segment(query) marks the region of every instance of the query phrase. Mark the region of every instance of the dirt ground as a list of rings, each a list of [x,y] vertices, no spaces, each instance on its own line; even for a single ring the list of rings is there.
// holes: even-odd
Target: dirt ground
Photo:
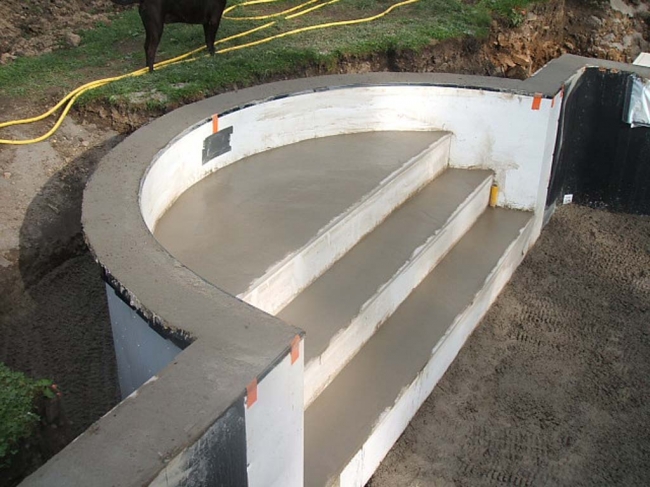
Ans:
[[[97,22],[110,23],[108,13],[116,11],[117,7],[108,0],[1,0],[0,5],[0,64],[8,62],[16,57],[25,56],[32,56],[49,52],[63,45],[74,45],[75,39],[70,35],[82,29],[92,28]]]
[[[88,253],[83,241],[80,224],[82,191],[98,160],[123,138],[116,133],[90,124],[77,124],[68,119],[57,136],[49,142],[0,150],[0,278],[0,361],[35,378],[51,378],[63,392],[64,415],[72,423],[59,433],[64,436],[57,443],[72,440],[116,404],[119,398],[115,360],[104,288],[98,268]],[[11,131],[18,136],[31,136],[33,128],[22,128]],[[4,486],[4,474],[0,470],[0,486]],[[36,459],[46,453],[35,452]]]
[[[371,487],[405,486],[542,486],[647,486],[650,482],[650,299],[650,218],[617,214],[576,206],[561,206],[526,259],[372,479]]]
[[[571,207],[561,210],[514,281],[519,282],[524,272],[532,283],[546,283],[542,291],[514,291],[518,285],[510,286],[448,374],[373,481],[375,485],[431,485],[496,483],[507,473],[513,485],[554,483],[556,472],[579,480],[625,474],[626,462],[631,448],[647,454],[650,442],[642,442],[644,414],[606,408],[622,397],[630,404],[641,400],[632,380],[644,372],[643,334],[639,330],[633,343],[623,334],[606,335],[611,326],[577,324],[573,335],[549,330],[549,341],[536,333],[547,325],[536,309],[545,309],[554,320],[577,313],[574,300],[595,296],[585,312],[632,301],[619,287],[631,286],[623,276],[604,268],[588,275],[592,260],[618,266],[612,246],[617,237],[625,250],[629,238],[611,231],[646,232],[637,262],[648,256],[648,226],[646,220]],[[112,129],[131,130],[146,122],[152,114],[135,114],[126,122],[109,109],[98,116],[73,112],[53,139],[30,146],[0,148],[0,360],[33,376],[51,378],[62,388],[64,409],[75,436],[99,418],[118,401],[114,353],[100,274],[84,246],[80,221],[82,190],[100,158],[124,137]],[[436,44],[416,56],[405,53],[389,57],[342,60],[339,72],[381,70],[440,71],[524,78],[564,51],[627,62],[649,46],[647,2],[614,0],[596,3],[582,0],[548,0],[525,14],[516,28],[496,21],[488,40],[469,39]],[[14,56],[33,55],[70,41],[68,34],[108,18],[115,7],[107,0],[0,0],[0,63],[12,62]],[[569,245],[557,251],[562,231],[588,246],[573,252],[576,275],[569,280],[577,297],[552,298],[543,293],[558,289],[562,279],[542,272],[543,260],[566,262]],[[0,100],[0,119],[5,120],[36,114],[45,108],[29,100]],[[565,353],[574,357],[577,370],[551,389],[558,398],[540,398],[541,385],[565,371],[552,357],[564,358]],[[621,346],[636,362],[615,361],[614,349],[586,351],[592,336],[606,337],[608,347]],[[41,134],[46,124],[34,127],[17,127],[2,132],[3,137],[24,138]],[[499,361],[499,370],[512,362],[509,372],[490,373],[483,356]],[[636,293],[644,292],[647,313],[648,277],[638,275]],[[605,255],[592,255],[590,238],[605,245]],[[486,335],[500,319],[504,324],[494,329],[515,335]],[[538,377],[528,368],[536,364],[549,373]],[[534,432],[569,431],[551,439]],[[614,433],[616,426],[630,435],[627,443]],[[472,370],[478,383],[468,384],[465,369]],[[615,388],[619,376],[628,384],[622,392]],[[648,465],[638,458],[632,473]],[[628,315],[619,313],[611,323],[619,324]],[[608,270],[601,289],[596,278]],[[499,403],[502,409],[479,415]],[[510,351],[516,346],[523,347],[520,355]],[[602,454],[611,452],[611,465]],[[602,397],[610,397],[610,403],[601,403]]]

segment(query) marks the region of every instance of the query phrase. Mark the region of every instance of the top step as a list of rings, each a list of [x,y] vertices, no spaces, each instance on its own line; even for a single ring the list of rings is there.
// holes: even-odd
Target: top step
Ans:
[[[408,132],[388,131],[351,134],[309,140],[260,153],[237,162],[210,175],[185,192],[163,216],[156,227],[154,236],[182,263],[210,282],[273,314],[335,261],[400,204],[438,174],[447,164],[450,136],[443,132]]]

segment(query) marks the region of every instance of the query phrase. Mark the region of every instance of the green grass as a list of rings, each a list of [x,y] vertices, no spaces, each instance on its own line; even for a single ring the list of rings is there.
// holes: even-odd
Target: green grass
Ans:
[[[200,98],[235,87],[243,87],[276,77],[298,75],[308,68],[319,67],[321,71],[332,71],[340,59],[347,57],[362,57],[390,51],[419,51],[435,41],[466,36],[482,37],[487,35],[492,18],[497,15],[510,19],[514,25],[521,14],[519,10],[533,0],[480,0],[474,3],[457,0],[421,0],[414,4],[398,8],[383,18],[370,23],[319,30],[282,38],[257,46],[211,57],[203,55],[196,61],[158,70],[154,74],[124,80],[90,92],[80,99],[81,104],[100,102],[118,105],[130,104],[128,94],[136,92],[158,94],[146,102],[150,108],[164,108]],[[22,58],[0,69],[0,95],[35,99],[60,96],[84,82],[130,72],[144,66],[143,40],[144,32],[136,8],[114,17],[110,25],[97,25],[95,29],[81,32],[82,43],[77,49],[62,49],[34,58]],[[377,14],[396,2],[392,0],[343,0],[293,20],[278,19],[272,27],[245,38],[217,45],[217,49],[245,43],[302,27],[338,20],[361,18]],[[203,45],[203,34],[201,26],[175,24],[166,26],[156,60],[168,59]],[[234,11],[232,15],[252,15],[277,11],[299,4],[302,0],[282,0],[275,4],[244,8]],[[224,19],[218,35],[220,39],[263,24],[268,21],[239,21]],[[242,2],[235,0],[230,5]]]
[[[34,411],[34,402],[37,397],[44,394],[48,397],[54,397],[54,392],[50,389],[51,381],[47,380],[33,380],[21,373],[12,371],[0,362],[0,468],[7,466],[11,460],[11,456],[16,452],[20,440],[29,436],[40,419]]]

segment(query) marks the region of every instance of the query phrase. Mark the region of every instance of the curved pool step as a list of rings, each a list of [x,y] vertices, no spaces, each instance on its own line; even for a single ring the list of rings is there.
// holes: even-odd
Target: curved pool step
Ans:
[[[238,295],[239,298],[271,314],[277,314],[297,295],[370,232],[400,205],[432,180],[447,167],[451,138],[451,134],[444,132],[383,132],[370,134],[362,133],[353,135],[360,147],[373,143],[372,137],[411,139],[420,143],[425,137],[430,143],[423,149],[414,143],[410,152],[402,150],[400,167],[386,177],[371,191],[321,229],[307,244],[289,254],[252,283],[246,291]],[[370,160],[361,148],[354,154],[341,154],[354,160],[354,164],[371,165],[380,161]],[[386,153],[383,157],[396,157],[396,155]]]
[[[307,407],[401,303],[470,228],[487,206],[493,177],[491,171],[475,171],[448,169],[398,208],[281,311],[278,316],[286,322],[303,329],[307,334],[305,345],[305,406]]]
[[[305,415],[305,485],[361,485],[366,482],[438,381],[523,256],[533,214],[487,207],[494,177],[491,171],[448,168],[452,135],[444,132],[390,132],[357,133],[310,140],[257,154],[222,169],[182,196],[185,200],[167,226],[162,218],[159,239],[175,239],[179,247],[168,246],[177,257],[215,284],[306,332],[303,349],[295,352],[305,363],[301,398]],[[200,239],[189,238],[198,231]]]
[[[400,181],[411,181],[416,174],[415,185],[424,184],[434,176],[417,171],[434,165],[437,171],[446,166],[450,135],[437,131],[379,131],[345,134],[307,140],[254,154],[218,170],[188,189],[156,224],[155,236],[177,259],[206,280],[233,295],[240,296],[250,290],[251,300],[271,298],[281,289],[276,298],[291,296],[290,290],[315,277],[312,260],[322,263],[320,254],[313,255],[299,250],[323,251],[325,266],[341,249],[335,247],[349,236],[360,238],[366,222],[362,220],[359,228],[350,228],[354,208],[365,209],[370,218],[380,218],[395,205],[409,197],[401,191]],[[389,189],[396,189],[389,196],[398,201],[376,201],[382,193],[390,193]],[[271,277],[290,281],[286,289],[272,281]],[[268,287],[256,294],[252,282],[264,286],[265,280]],[[414,190],[406,184],[405,191]]]
[[[422,282],[309,407],[305,413],[305,486],[360,486],[365,484],[453,360],[464,343],[521,260],[525,250],[526,234],[531,229],[532,213],[500,209],[487,209],[472,228]]]

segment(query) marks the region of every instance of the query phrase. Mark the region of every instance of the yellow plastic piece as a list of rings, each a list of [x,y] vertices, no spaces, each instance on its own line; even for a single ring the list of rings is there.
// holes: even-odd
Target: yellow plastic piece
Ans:
[[[496,207],[498,202],[499,190],[499,186],[495,183],[493,183],[490,190],[489,205],[491,207]]]

